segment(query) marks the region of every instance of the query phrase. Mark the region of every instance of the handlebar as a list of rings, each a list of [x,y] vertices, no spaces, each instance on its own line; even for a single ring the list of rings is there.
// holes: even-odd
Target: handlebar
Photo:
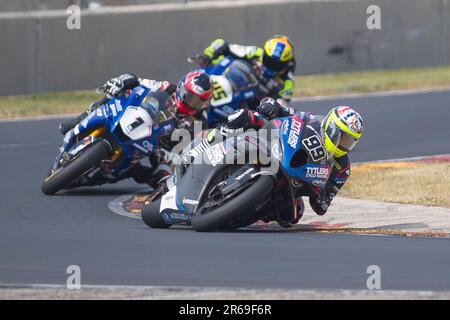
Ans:
[[[198,55],[195,56],[189,57],[188,56],[187,61],[189,63],[197,63],[198,59]]]
[[[210,62],[210,60],[208,60],[208,58],[200,54],[197,54],[197,55],[190,57],[187,58],[187,62],[193,64],[197,64],[202,67],[207,67]]]

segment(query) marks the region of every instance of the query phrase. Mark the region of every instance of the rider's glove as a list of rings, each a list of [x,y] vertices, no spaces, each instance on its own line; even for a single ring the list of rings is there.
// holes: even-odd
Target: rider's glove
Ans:
[[[115,98],[126,91],[126,90],[131,89],[141,84],[140,83],[139,79],[136,75],[132,74],[124,74],[120,76],[109,80],[108,80],[103,87],[104,91],[109,99]]]
[[[230,129],[241,129],[239,128],[248,129],[251,125],[251,118],[248,110],[244,109],[240,109],[228,116],[227,123],[226,127]]]
[[[218,38],[220,39],[216,39],[204,50],[203,55],[209,57],[210,60],[214,60],[218,58],[219,56],[228,54],[229,50],[229,45],[225,40]]]
[[[280,105],[277,101],[272,98],[268,97],[262,99],[258,107],[256,108],[259,113],[265,117],[265,118],[270,120],[274,118],[278,117],[281,106]]]
[[[278,93],[278,95],[279,97],[287,102],[289,102],[292,98],[294,94],[294,90],[295,86],[294,81],[291,79],[287,79],[281,87]]]
[[[240,129],[246,130],[251,128],[256,129],[260,129],[264,124],[264,120],[258,112],[252,111],[245,109],[239,109],[228,116],[226,127],[233,130]]]
[[[109,99],[116,97],[121,93],[124,87],[123,81],[119,78],[114,78],[109,80],[108,80],[104,86],[104,89],[106,94]]]

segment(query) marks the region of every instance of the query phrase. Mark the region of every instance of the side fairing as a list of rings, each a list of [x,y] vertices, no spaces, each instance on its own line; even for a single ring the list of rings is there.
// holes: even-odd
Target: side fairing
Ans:
[[[332,160],[327,159],[324,150],[323,143],[316,129],[297,116],[278,119],[282,122],[279,128],[280,141],[282,152],[281,165],[285,173],[292,178],[298,179],[316,188],[322,189],[328,180],[333,165]]]
[[[60,153],[68,151],[72,148],[76,138],[79,134],[87,129],[90,129],[102,125],[106,125],[108,119],[104,111],[105,105],[101,105],[97,110],[97,111],[90,114],[83,120],[78,124],[64,136],[62,143],[59,149]]]
[[[233,147],[234,141],[229,139],[222,142],[213,143],[212,134],[210,142],[206,139],[195,139],[188,150],[184,152],[184,164],[189,160],[190,164],[177,165],[176,172],[174,176],[174,184],[168,193],[164,194],[160,210],[162,216],[168,223],[189,222],[192,215],[196,213],[202,204],[209,186],[213,184],[218,172],[220,172],[230,166],[226,161],[227,157],[234,157],[238,151]],[[215,130],[212,132],[216,133],[219,131]]]

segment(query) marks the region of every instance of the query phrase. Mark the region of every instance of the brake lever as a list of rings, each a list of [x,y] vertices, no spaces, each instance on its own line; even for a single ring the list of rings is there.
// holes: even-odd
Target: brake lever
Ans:
[[[196,54],[195,56],[189,57],[187,58],[187,62],[192,64],[196,64],[200,66],[204,65],[203,64],[202,61],[200,57],[200,54]]]
[[[188,63],[196,63],[198,59],[198,57],[196,56],[191,56],[193,57],[188,57],[187,60]]]
[[[106,85],[106,84],[101,85],[103,86],[98,87],[95,89],[96,93],[105,93]]]

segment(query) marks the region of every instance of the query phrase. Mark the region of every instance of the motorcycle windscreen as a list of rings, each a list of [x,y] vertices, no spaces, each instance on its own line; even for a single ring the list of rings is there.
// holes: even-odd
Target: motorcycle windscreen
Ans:
[[[150,114],[153,119],[159,118],[159,114],[166,111],[169,107],[170,95],[163,91],[159,89],[155,91],[150,91],[147,95],[142,101],[141,106]]]
[[[256,87],[257,81],[252,68],[250,64],[244,61],[240,60],[235,60],[230,65],[224,73],[224,75],[230,82],[236,91],[240,91],[239,92],[247,90],[251,87]]]

